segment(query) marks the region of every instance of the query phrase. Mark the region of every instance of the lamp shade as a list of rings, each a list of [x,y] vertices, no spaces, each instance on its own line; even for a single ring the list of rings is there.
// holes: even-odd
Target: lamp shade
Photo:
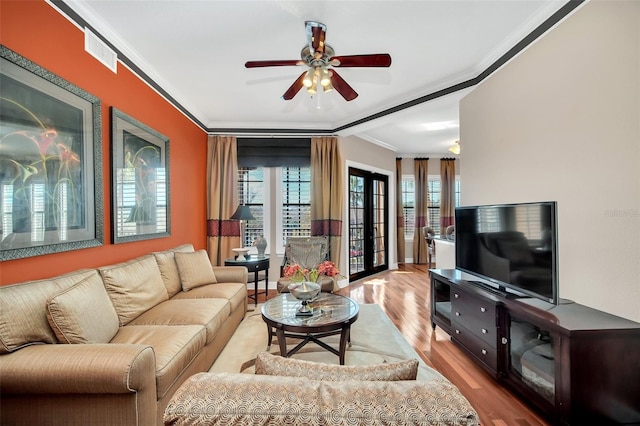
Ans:
[[[252,214],[249,207],[243,204],[239,205],[234,213],[231,217],[231,219],[240,220],[254,220],[255,218]]]

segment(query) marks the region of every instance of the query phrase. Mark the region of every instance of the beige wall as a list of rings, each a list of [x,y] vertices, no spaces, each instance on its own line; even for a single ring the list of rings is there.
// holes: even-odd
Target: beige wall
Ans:
[[[640,1],[600,1],[588,2],[532,46],[486,80],[461,101],[460,115],[464,165],[461,174],[461,202],[466,205],[492,203],[554,200],[558,201],[559,253],[559,291],[561,297],[640,322]]]

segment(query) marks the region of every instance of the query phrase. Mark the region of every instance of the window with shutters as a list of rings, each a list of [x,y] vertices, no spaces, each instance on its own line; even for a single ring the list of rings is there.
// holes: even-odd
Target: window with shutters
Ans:
[[[278,228],[277,233],[280,237],[278,243],[283,250],[287,238],[293,236],[309,236],[311,232],[311,172],[310,167],[283,167],[277,169],[276,175],[279,175],[277,180],[280,186],[280,199],[278,204],[281,206],[279,219],[277,222]]]
[[[250,247],[258,236],[265,235],[265,225],[264,221],[265,213],[265,200],[264,196],[265,192],[264,168],[260,167],[238,167],[238,195],[239,203],[249,206],[251,212],[255,219],[247,221],[245,225],[245,234],[242,238],[243,247]]]

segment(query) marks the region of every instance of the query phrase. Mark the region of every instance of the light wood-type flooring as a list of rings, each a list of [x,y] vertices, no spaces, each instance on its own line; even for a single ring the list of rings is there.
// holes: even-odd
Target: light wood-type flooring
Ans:
[[[397,270],[387,271],[352,283],[336,293],[352,298],[358,303],[378,303],[426,364],[432,366],[458,387],[479,414],[482,425],[512,426],[549,425],[547,421],[510,391],[500,385],[450,341],[450,337],[439,328],[432,331],[430,317],[430,289],[427,265],[404,264]],[[269,290],[269,298],[277,295],[276,290]],[[264,302],[264,294],[257,299]]]

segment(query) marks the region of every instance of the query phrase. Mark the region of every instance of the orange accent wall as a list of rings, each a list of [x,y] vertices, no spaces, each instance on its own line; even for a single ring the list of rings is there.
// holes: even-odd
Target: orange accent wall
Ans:
[[[81,268],[90,268],[122,261],[153,251],[166,249],[185,243],[192,243],[196,249],[206,248],[206,133],[165,100],[144,82],[119,63],[118,72],[114,74],[84,50],[84,32],[45,1],[2,1],[0,16],[0,40],[3,45],[101,99],[102,105],[102,140],[104,201],[104,244],[99,247],[0,262],[0,285],[50,277]],[[110,217],[110,126],[109,107],[115,107],[170,138],[171,237],[114,245],[110,241],[111,226]]]

